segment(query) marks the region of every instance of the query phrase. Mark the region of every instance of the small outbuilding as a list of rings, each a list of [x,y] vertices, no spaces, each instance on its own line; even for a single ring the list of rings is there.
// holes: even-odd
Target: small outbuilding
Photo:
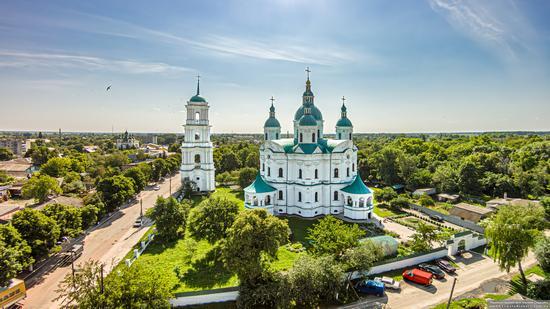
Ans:
[[[434,188],[421,188],[416,190],[412,193],[414,196],[429,195],[431,196],[432,195],[436,194],[436,189]]]
[[[441,194],[437,194],[436,197],[439,202],[445,202],[454,203],[458,202],[458,201],[460,197],[458,194],[454,194],[440,193]]]
[[[487,217],[495,211],[490,208],[475,206],[470,204],[464,203],[457,203],[449,212],[451,215],[459,217],[464,220],[467,220],[476,223],[483,219]]]
[[[540,201],[536,200],[532,200],[517,198],[508,198],[504,197],[506,198],[499,198],[491,200],[486,202],[486,206],[489,208],[493,209],[497,209],[505,205],[523,206],[532,205],[539,205]]]

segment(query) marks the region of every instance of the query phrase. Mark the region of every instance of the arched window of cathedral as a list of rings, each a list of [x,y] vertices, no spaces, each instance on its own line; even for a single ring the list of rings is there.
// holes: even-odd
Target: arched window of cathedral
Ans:
[[[262,163],[262,171],[265,171],[265,165],[266,164]]]
[[[200,140],[200,134],[199,133],[195,133],[195,140]]]
[[[318,179],[318,171],[319,170],[315,169],[315,179]]]
[[[268,194],[266,197],[266,205],[270,205],[271,203],[271,198]]]
[[[302,169],[299,169],[298,178],[301,179],[302,179]]]
[[[283,192],[281,189],[278,193],[278,198],[279,200],[283,200]]]
[[[200,120],[200,113],[197,111],[195,114],[195,120],[198,120],[196,121]]]
[[[338,133],[338,139],[341,139],[341,133]]]
[[[320,129],[318,129],[317,134],[318,138],[321,138]]]
[[[312,133],[312,142],[315,143],[316,141],[315,140],[316,136],[315,133]]]
[[[302,196],[301,192],[298,192],[298,202],[301,202],[302,200]]]
[[[352,172],[355,172],[355,165],[353,162],[352,167]]]
[[[267,176],[270,176],[270,167],[268,167],[267,172]]]
[[[278,173],[278,177],[281,177],[282,179],[283,175],[283,169],[281,168],[279,168]]]
[[[268,133],[265,133],[265,140],[269,139],[268,138]]]
[[[279,133],[276,133],[276,139],[279,139]]]
[[[349,140],[352,140],[352,133],[349,133]]]
[[[336,191],[334,191],[334,200],[337,201],[338,199],[338,192]]]
[[[338,178],[339,176],[339,172],[338,168],[335,168],[334,171],[334,178]]]
[[[347,177],[350,177],[350,171],[349,166],[346,170]]]
[[[300,143],[303,142],[303,135],[301,132],[299,135],[299,141]]]
[[[318,202],[318,192],[315,192],[315,202]]]
[[[194,157],[194,161],[195,163],[199,163],[201,162],[200,155],[201,154],[196,154]]]

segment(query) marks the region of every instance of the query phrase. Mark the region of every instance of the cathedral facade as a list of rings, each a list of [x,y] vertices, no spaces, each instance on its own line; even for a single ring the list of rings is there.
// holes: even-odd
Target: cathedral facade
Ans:
[[[373,193],[363,182],[357,170],[357,148],[353,143],[353,126],[347,115],[347,109],[342,98],[341,116],[335,127],[336,139],[325,138],[324,123],[321,111],[314,105],[314,98],[308,73],[305,92],[302,97],[302,104],[294,114],[294,138],[282,138],[280,124],[275,115],[275,109],[272,102],[268,118],[264,125],[264,142],[260,147],[260,170],[254,182],[244,190],[246,209],[263,208],[273,214],[285,214],[309,217],[332,214],[358,220],[370,219],[373,209]]]
[[[199,80],[197,80],[197,93],[187,101],[186,108],[186,121],[184,127],[184,140],[181,145],[182,161],[180,168],[181,179],[183,184],[187,183],[191,185],[194,191],[203,193],[210,192],[215,190],[215,171],[213,157],[213,145],[210,139],[209,108],[208,102],[204,98],[200,96],[200,87]]]

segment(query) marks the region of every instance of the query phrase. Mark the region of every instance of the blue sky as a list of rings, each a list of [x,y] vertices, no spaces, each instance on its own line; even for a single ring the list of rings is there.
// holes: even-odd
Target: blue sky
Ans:
[[[466,1],[436,0],[414,1],[302,1],[1,1],[0,7],[0,130],[112,131],[155,132],[182,132],[184,103],[195,91],[197,74],[201,75],[201,94],[210,101],[213,132],[260,132],[268,114],[269,98],[274,95],[277,114],[285,132],[292,129],[292,115],[300,105],[305,79],[305,67],[310,66],[315,102],[324,114],[326,132],[333,132],[343,95],[356,132],[433,132],[519,130],[550,130],[550,2],[543,0],[519,1]],[[112,85],[111,91],[105,91],[106,85]]]

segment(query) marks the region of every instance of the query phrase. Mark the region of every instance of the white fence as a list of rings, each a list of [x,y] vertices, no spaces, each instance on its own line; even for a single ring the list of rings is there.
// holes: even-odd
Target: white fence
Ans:
[[[143,252],[151,242],[154,238],[154,234],[149,234],[147,240],[148,241],[141,241],[140,245],[141,243],[140,249],[134,249],[134,254],[132,258],[130,259],[126,259],[125,262],[128,267],[130,267],[133,263]]]

